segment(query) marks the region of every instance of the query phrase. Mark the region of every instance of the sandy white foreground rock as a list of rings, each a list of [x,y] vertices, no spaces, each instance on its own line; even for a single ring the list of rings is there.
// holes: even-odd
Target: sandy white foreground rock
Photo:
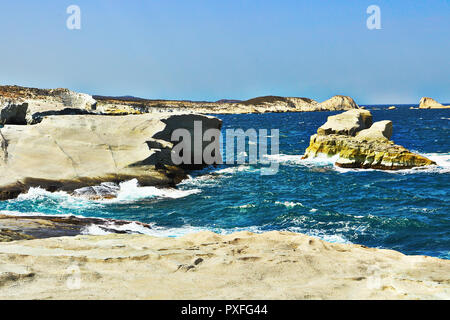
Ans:
[[[424,256],[407,256],[395,251],[366,248],[360,245],[328,243],[305,235],[282,232],[270,232],[258,235],[245,232],[222,236],[207,231],[178,238],[159,238],[142,235],[126,235],[84,236],[15,241],[0,244],[0,299],[7,299],[450,299],[450,261]]]

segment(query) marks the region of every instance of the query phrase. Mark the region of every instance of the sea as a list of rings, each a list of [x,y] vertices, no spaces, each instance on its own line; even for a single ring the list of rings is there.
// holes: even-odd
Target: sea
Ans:
[[[153,187],[140,187],[136,180],[125,181],[120,184],[117,198],[93,201],[60,192],[51,193],[39,188],[33,188],[16,199],[0,202],[0,214],[27,215],[55,215],[109,218],[143,222],[151,225],[151,230],[132,222],[120,228],[129,232],[144,233],[161,237],[177,237],[190,233],[206,230],[224,234],[240,231],[249,231],[257,233],[276,230],[307,234],[330,242],[360,244],[370,247],[392,249],[411,255],[427,255],[450,260],[450,110],[441,109],[431,110],[409,109],[418,105],[398,105],[396,110],[387,110],[388,105],[366,106],[371,112],[375,121],[392,119],[394,125],[392,140],[412,151],[424,155],[438,164],[427,168],[390,171],[359,169],[344,169],[334,166],[333,159],[301,160],[302,155],[309,144],[309,138],[328,117],[339,112],[316,112],[216,115],[223,120],[223,129],[279,129],[279,151],[269,157],[279,165],[278,173],[271,175],[262,175],[261,170],[268,166],[262,163],[223,165],[190,172],[190,176],[175,189],[160,189]],[[85,228],[85,234],[104,234],[104,229],[93,226]]]

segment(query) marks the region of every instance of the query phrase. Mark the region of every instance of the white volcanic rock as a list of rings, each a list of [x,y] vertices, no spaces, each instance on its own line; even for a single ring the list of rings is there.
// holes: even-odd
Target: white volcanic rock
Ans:
[[[337,134],[354,136],[356,132],[370,127],[372,124],[372,116],[370,112],[366,110],[360,109],[353,109],[333,116],[329,116],[327,122],[319,128],[318,127],[317,134],[322,135]]]
[[[422,97],[420,101],[419,108],[424,109],[429,109],[450,108],[450,106],[445,106],[439,103],[435,100],[431,98],[427,97]]]
[[[96,113],[96,109],[97,101],[87,94],[79,93],[66,89],[46,89],[28,88],[16,86],[0,86],[0,100],[22,101],[28,105],[26,112],[25,122],[29,124],[34,124],[40,122],[45,116],[56,115],[83,114]],[[22,117],[19,122],[14,117],[10,117],[3,123],[12,124],[22,123]]]
[[[337,95],[319,104],[318,108],[322,110],[343,110],[356,109],[359,107],[356,103],[351,97],[347,96],[339,95]]]
[[[369,248],[355,244],[330,243],[305,235],[286,232],[273,231],[260,234],[245,232],[221,235],[210,232],[202,232],[175,238],[125,234],[114,234],[99,236],[78,236],[16,241],[0,243],[0,299],[185,299],[189,300],[204,299],[295,299],[450,299],[450,261],[426,256],[409,256],[393,250]],[[79,266],[80,287],[75,289],[66,284],[74,278],[67,268],[72,265]]]
[[[392,170],[407,169],[415,167],[427,166],[436,164],[435,162],[418,154],[413,153],[389,140],[392,134],[392,121],[380,121],[372,124],[372,117],[369,111],[365,110],[350,110],[340,114],[329,117],[327,122],[317,130],[317,134],[312,135],[310,139],[310,146],[306,149],[303,159],[321,157],[325,156],[330,157],[338,157],[334,165],[346,168],[366,168],[386,170]]]
[[[143,115],[113,116],[89,115],[47,116],[38,124],[25,126],[7,125],[0,129],[0,199],[12,198],[32,187],[41,187],[50,191],[61,190],[72,191],[78,188],[95,185],[105,182],[120,182],[136,178],[141,185],[158,185],[173,186],[186,177],[184,170],[173,165],[171,161],[171,134],[175,129],[184,128],[192,132],[194,121],[202,121],[203,131],[212,128],[220,129],[222,121],[217,118],[193,114],[147,114]]]
[[[392,121],[386,120],[382,121],[374,122],[370,128],[359,131],[356,135],[357,138],[366,139],[382,139],[384,138],[389,140],[390,139],[392,135],[393,127]]]

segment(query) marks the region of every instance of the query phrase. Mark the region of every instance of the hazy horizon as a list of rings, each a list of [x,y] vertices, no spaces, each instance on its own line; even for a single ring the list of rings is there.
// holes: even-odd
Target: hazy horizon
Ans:
[[[10,2],[0,3],[0,23],[3,47],[0,53],[0,84],[45,88],[63,87],[93,95],[116,96],[132,96],[150,99],[212,101],[223,99],[244,100],[265,95],[305,97],[323,101],[337,94],[351,96],[359,105],[394,104],[418,104],[421,97],[428,96],[442,103],[450,102],[450,61],[449,57],[450,2],[445,0],[432,0],[427,2],[350,0],[346,1],[319,0],[315,1],[261,1],[231,0],[223,3],[207,1],[140,1],[136,3],[85,0],[65,1],[46,0],[36,3]],[[74,4],[81,8],[81,30],[70,30],[65,26],[69,15],[65,9]],[[370,15],[366,11],[370,5],[379,5],[381,13],[381,30],[369,30],[365,23]]]

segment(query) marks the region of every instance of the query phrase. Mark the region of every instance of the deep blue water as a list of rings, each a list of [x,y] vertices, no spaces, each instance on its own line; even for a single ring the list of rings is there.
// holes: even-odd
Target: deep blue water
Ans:
[[[450,259],[450,110],[411,110],[405,105],[388,111],[379,106],[374,106],[371,111],[375,121],[390,119],[394,124],[393,141],[411,150],[428,156],[438,162],[438,166],[425,170],[410,170],[394,172],[385,172],[373,170],[341,170],[326,162],[306,162],[299,159],[309,144],[309,138],[332,112],[293,113],[234,115],[218,115],[224,122],[224,129],[231,128],[280,129],[280,154],[275,157],[280,162],[279,173],[267,177],[260,174],[260,165],[248,165],[224,166],[192,173],[192,178],[179,186],[180,192],[168,192],[161,197],[155,197],[155,188],[138,188],[131,183],[122,186],[123,191],[119,200],[97,202],[77,199],[61,193],[51,194],[42,190],[35,190],[14,200],[0,202],[0,210],[11,212],[55,214],[66,214],[134,220],[153,224],[155,235],[172,236],[205,229],[219,232],[285,230],[313,235],[329,241],[358,243],[371,247],[395,249],[407,254],[423,254]]]

